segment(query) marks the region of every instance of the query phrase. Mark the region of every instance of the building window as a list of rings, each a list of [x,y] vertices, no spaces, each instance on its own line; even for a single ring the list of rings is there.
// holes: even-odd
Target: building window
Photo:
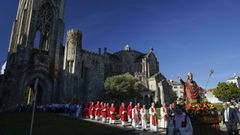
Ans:
[[[39,49],[40,43],[41,35],[40,31],[37,31],[35,37],[34,44],[34,48]]]

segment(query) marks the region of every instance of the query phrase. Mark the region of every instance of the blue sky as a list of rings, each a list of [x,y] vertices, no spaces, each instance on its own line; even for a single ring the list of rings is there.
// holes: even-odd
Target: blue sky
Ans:
[[[187,72],[192,71],[194,75],[194,79],[200,86],[205,87],[209,72],[212,67],[215,71],[210,80],[209,88],[215,87],[219,81],[224,81],[235,73],[239,75],[240,63],[240,0],[66,0],[65,21],[65,31],[72,28],[78,29],[83,32],[83,48],[97,52],[97,49],[107,47],[109,52],[114,52],[124,48],[124,44],[129,44],[132,49],[148,52],[152,46],[160,64],[160,71],[169,79],[175,80],[179,75],[185,80]],[[2,65],[6,59],[10,36],[12,27],[12,23],[16,15],[18,3],[18,0],[6,1],[0,5],[0,16],[1,20],[0,31],[0,65]]]

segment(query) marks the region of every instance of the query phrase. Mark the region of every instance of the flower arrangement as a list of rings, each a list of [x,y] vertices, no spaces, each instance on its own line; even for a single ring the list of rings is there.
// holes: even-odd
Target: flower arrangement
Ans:
[[[216,106],[215,106],[209,102],[207,101],[203,101],[199,103],[195,102],[190,103],[185,106],[186,111],[190,116],[194,116],[205,115],[217,116],[218,112]]]

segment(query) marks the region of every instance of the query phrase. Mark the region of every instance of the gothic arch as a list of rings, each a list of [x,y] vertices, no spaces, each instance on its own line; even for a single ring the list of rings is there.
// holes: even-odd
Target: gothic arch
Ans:
[[[53,91],[53,80],[51,76],[49,75],[44,71],[33,71],[35,72],[31,72],[26,75],[23,80],[24,80],[22,91],[22,99],[24,98],[24,94],[26,90],[27,90],[29,86],[32,87],[33,87],[34,83],[37,78],[39,78],[39,86],[41,89],[39,91],[39,95],[42,95],[36,100],[40,100],[42,102],[37,101],[38,103],[43,104],[50,103],[52,101]]]
[[[36,37],[36,33],[39,31],[41,33],[39,47],[37,47],[41,50],[48,51],[49,49],[49,44],[51,35],[53,32],[53,26],[55,18],[56,13],[55,8],[52,2],[44,0],[45,1],[41,1],[43,2],[39,4],[39,7],[37,11],[36,18],[36,27],[34,40]]]

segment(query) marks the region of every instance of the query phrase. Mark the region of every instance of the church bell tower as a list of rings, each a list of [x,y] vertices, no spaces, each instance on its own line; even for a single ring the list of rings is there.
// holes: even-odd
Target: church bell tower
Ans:
[[[24,99],[26,91],[33,87],[34,80],[39,79],[39,86],[40,92],[39,103],[46,103],[51,102],[57,100],[58,90],[60,80],[59,80],[63,65],[63,55],[64,49],[63,45],[64,27],[64,14],[65,0],[19,0],[19,4],[17,14],[13,24],[8,53],[7,66],[6,66],[4,83],[9,85],[4,87],[4,91],[2,95],[4,99],[9,105],[20,104]]]

